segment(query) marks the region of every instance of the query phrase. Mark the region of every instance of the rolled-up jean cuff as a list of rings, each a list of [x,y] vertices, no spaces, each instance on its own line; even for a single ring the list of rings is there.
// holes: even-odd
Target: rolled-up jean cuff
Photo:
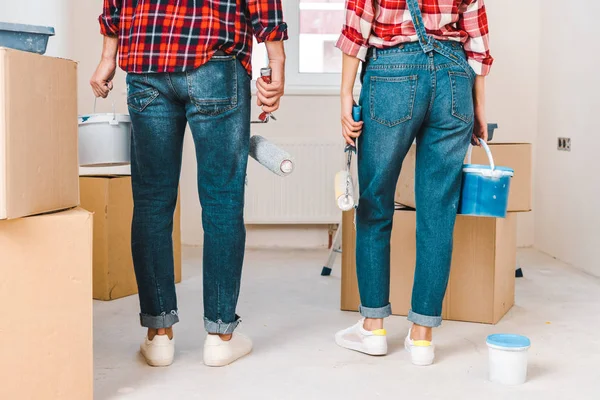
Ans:
[[[421,315],[414,312],[410,309],[408,316],[409,321],[421,326],[434,328],[440,326],[442,322],[442,316],[437,317]]]
[[[140,313],[140,322],[143,327],[155,329],[168,328],[175,324],[175,323],[179,322],[178,312],[177,310],[173,310],[169,312],[164,312],[158,316],[154,316],[146,314]]]
[[[360,305],[359,311],[362,316],[366,318],[377,318],[375,319],[385,318],[390,316],[392,312],[391,308],[391,304],[387,304],[389,305],[383,307],[377,308],[370,308]]]
[[[235,317],[235,321],[227,323],[220,320],[216,321],[212,321],[204,317],[204,322],[205,330],[210,334],[229,334],[233,333],[241,321],[240,317],[237,314]]]

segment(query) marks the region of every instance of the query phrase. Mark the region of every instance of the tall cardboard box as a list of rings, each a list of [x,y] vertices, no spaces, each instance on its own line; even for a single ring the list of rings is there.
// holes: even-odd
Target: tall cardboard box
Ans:
[[[442,318],[450,320],[496,324],[514,304],[516,256],[516,214],[510,212],[506,219],[480,218],[464,216],[458,216],[454,236],[454,246],[450,278],[443,307]],[[395,212],[391,243],[391,269],[390,300],[394,315],[407,315],[411,305],[412,290],[416,258],[416,215],[414,211],[405,210]],[[346,212],[344,216],[343,224],[342,287],[341,306],[343,310],[356,311],[360,303],[356,276],[355,251],[355,231],[352,221],[354,212]]]
[[[496,165],[513,168],[515,173],[511,183],[508,207],[508,212],[527,212],[532,210],[532,145],[528,143],[490,143],[489,145]],[[415,181],[416,151],[416,145],[412,145],[402,165],[402,171],[396,189],[395,201],[406,206],[416,208],[414,191]],[[472,154],[472,163],[477,164],[489,165],[488,159],[483,148],[475,147]]]
[[[112,300],[138,293],[131,251],[131,224],[133,213],[133,201],[130,176],[96,176],[96,177],[80,177],[82,207],[94,213],[94,252],[93,275],[93,298],[101,300]],[[180,206],[178,202],[174,217],[173,236],[175,279],[178,284],[181,280],[181,247]]]
[[[4,305],[0,335],[0,357],[2,361],[0,399],[91,400],[93,396],[92,284],[92,215],[83,209],[77,208],[67,211],[0,222],[0,302]]]
[[[79,204],[77,121],[77,64],[72,61],[33,54],[0,47],[0,220],[10,219],[73,207]]]

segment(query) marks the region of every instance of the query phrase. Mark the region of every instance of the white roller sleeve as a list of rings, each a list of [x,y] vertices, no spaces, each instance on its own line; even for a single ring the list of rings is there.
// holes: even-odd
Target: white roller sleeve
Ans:
[[[354,189],[352,180],[350,175],[347,170],[342,170],[337,173],[335,177],[335,195],[338,207],[343,211],[348,211],[352,209],[355,205],[354,198]]]
[[[250,138],[250,150],[249,155],[267,169],[280,176],[286,176],[292,173],[294,168],[294,160],[292,156],[284,150],[280,148],[263,137],[258,135],[255,135]]]

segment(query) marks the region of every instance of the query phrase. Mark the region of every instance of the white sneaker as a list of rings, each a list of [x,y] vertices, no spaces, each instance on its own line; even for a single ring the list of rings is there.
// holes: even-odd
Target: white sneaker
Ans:
[[[345,348],[367,354],[376,356],[387,355],[387,341],[385,328],[373,331],[368,331],[363,328],[364,319],[361,319],[358,323],[349,328],[338,332],[335,336],[335,340],[338,345]]]
[[[156,335],[151,342],[146,335],[144,342],[140,346],[140,351],[146,360],[148,365],[156,367],[163,367],[171,365],[173,363],[174,355],[174,339],[169,339],[168,335]]]
[[[419,366],[427,366],[433,364],[435,356],[435,347],[432,342],[427,341],[423,340],[413,340],[410,338],[412,329],[411,327],[405,340],[405,349],[410,353],[413,364]]]
[[[204,346],[204,364],[213,367],[221,367],[230,364],[248,354],[252,351],[252,341],[247,337],[239,333],[234,333],[230,341],[223,341],[218,335],[207,335]]]

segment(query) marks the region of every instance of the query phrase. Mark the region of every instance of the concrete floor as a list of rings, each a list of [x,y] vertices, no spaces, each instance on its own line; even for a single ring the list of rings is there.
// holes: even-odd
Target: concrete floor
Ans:
[[[254,354],[226,368],[212,370],[202,364],[202,346],[203,342],[200,249],[187,247],[184,251],[184,280],[178,287],[181,322],[176,327],[177,350],[175,363],[169,368],[148,368],[138,354],[138,346],[145,332],[138,326],[138,305],[136,296],[110,302],[96,302],[94,307],[95,399],[327,399],[413,398],[428,399],[600,399],[600,279],[588,275],[532,250],[519,251],[519,259],[526,277],[517,281],[517,304],[497,326],[448,322],[435,332],[438,361],[433,367],[419,368],[412,366],[401,346],[409,324],[404,317],[391,317],[386,326],[389,337],[390,353],[387,357],[375,358],[338,348],[332,340],[335,332],[356,322],[359,314],[339,311],[340,269],[338,264],[330,278],[319,276],[326,251],[249,250],[247,254],[239,313],[245,319],[239,329],[254,339]],[[519,387],[503,387],[486,381],[487,359],[486,335],[499,332],[523,333],[531,338],[529,382]]]

